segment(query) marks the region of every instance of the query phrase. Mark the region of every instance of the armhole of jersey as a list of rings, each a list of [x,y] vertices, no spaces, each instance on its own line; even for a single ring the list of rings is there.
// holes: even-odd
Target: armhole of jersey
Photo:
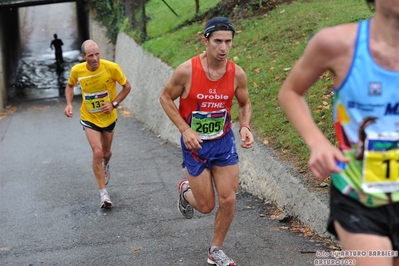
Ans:
[[[369,28],[369,20],[359,21],[358,26],[356,40],[354,44],[354,52],[352,58],[351,64],[348,71],[346,76],[342,83],[341,83],[340,87],[337,88],[333,88],[334,91],[338,91],[342,89],[345,85],[347,81],[347,80],[350,75],[352,71],[355,60],[359,51],[359,43],[361,36],[364,31],[364,27]],[[367,35],[367,41],[368,39],[368,33]],[[368,43],[367,46],[368,48]]]
[[[193,82],[195,74],[196,68],[198,64],[201,64],[200,57],[200,55],[198,55],[192,58],[191,59],[191,75],[190,86],[190,90],[185,98],[188,98],[192,90],[193,86]],[[202,65],[201,66],[202,68]]]

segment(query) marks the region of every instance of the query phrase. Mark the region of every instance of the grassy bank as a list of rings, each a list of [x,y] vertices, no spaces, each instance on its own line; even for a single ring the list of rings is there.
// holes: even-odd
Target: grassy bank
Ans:
[[[248,86],[253,108],[253,116],[251,124],[257,134],[262,140],[264,144],[277,151],[283,160],[292,162],[298,172],[308,173],[307,161],[309,154],[308,149],[287,120],[277,101],[277,94],[290,69],[302,53],[304,49],[309,36],[324,27],[345,23],[357,21],[368,18],[373,14],[363,0],[298,0],[288,4],[281,4],[268,12],[266,7],[259,11],[247,6],[245,11],[246,17],[238,17],[238,7],[233,8],[228,16],[232,19],[237,31],[229,57],[246,71],[248,78]],[[168,7],[159,1],[151,0],[147,5],[147,15],[151,18],[147,25],[147,32],[151,39],[144,43],[143,47],[155,56],[174,67],[205,49],[201,39],[204,24],[208,19],[205,15],[221,1],[200,1],[201,7],[199,14],[195,13],[194,0],[183,4],[180,0],[168,0],[167,2],[179,16],[174,15]],[[329,137],[331,141],[335,142],[332,122],[332,83],[330,74],[326,72],[308,93],[306,97],[315,120],[323,132]],[[184,22],[195,17],[200,17],[201,13],[206,18],[201,21],[189,24],[183,27]],[[233,114],[237,120],[237,109]]]

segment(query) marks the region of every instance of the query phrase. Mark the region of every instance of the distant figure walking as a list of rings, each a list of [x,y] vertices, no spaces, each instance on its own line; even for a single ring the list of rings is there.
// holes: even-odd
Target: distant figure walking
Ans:
[[[57,34],[54,34],[54,41],[53,39],[50,45],[50,47],[53,51],[53,47],[54,45],[55,52],[55,56],[57,64],[58,65],[60,66],[63,62],[62,47],[63,43],[62,40],[57,38]]]

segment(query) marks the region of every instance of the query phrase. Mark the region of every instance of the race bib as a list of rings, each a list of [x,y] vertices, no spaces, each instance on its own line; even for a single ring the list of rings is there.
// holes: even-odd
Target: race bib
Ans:
[[[399,133],[370,133],[366,139],[363,166],[363,177],[362,188],[367,193],[373,193],[382,192],[387,193],[399,191]]]
[[[108,91],[104,92],[89,94],[84,94],[84,102],[88,111],[92,113],[99,112],[100,112],[103,110],[101,109],[103,101],[104,102],[110,102]]]
[[[191,128],[198,134],[201,139],[206,140],[211,140],[216,138],[222,136],[227,114],[227,109],[223,109],[219,111],[209,112],[204,112],[196,111],[192,112]]]

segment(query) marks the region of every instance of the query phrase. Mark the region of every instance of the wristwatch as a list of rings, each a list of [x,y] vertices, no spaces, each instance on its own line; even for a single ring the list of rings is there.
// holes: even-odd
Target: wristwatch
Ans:
[[[112,104],[114,108],[117,108],[119,104],[118,102],[114,101]]]

